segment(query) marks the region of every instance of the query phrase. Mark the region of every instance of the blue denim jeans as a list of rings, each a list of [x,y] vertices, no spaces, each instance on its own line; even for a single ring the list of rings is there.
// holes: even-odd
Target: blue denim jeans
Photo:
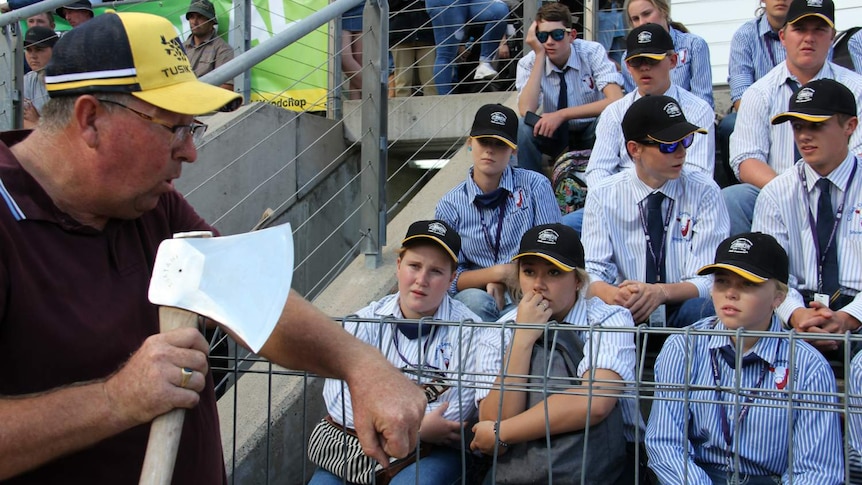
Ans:
[[[435,83],[439,95],[450,94],[456,81],[457,66],[453,63],[458,53],[458,46],[464,39],[464,30],[471,25],[484,25],[484,31],[480,40],[480,61],[488,61],[493,59],[496,50],[506,31],[505,17],[510,13],[507,5],[500,0],[426,0],[426,9],[432,21],[436,45]]]
[[[476,288],[468,288],[458,292],[453,298],[463,303],[472,311],[484,322],[495,322],[503,315],[517,304],[510,302],[507,297],[506,305],[503,309],[499,309],[493,296],[486,291]]]
[[[543,173],[542,158],[542,147],[540,147],[540,143],[533,134],[533,127],[526,124],[523,117],[519,117],[518,136],[518,152],[517,157],[518,167]],[[556,157],[561,153],[567,151],[572,147],[579,149],[591,148],[595,142],[595,131],[598,118],[595,118],[592,123],[588,124],[581,131],[570,131],[568,135],[569,139],[568,147],[562,147],[560,153],[552,154],[548,153],[549,156]]]
[[[563,224],[572,228],[578,233],[580,237],[583,221],[584,208],[581,208],[567,214],[563,215],[561,221]]]
[[[674,328],[682,328],[690,325],[704,318],[717,315],[713,304],[711,298],[694,298],[686,301],[674,309],[668,308],[669,313],[668,316],[667,326]]]
[[[722,194],[727,208],[730,221],[730,236],[736,235],[750,231],[753,217],[754,208],[760,189],[750,184],[741,184],[729,186],[722,189]]]
[[[427,456],[416,463],[407,466],[390,481],[390,485],[448,485],[460,483],[461,473],[461,451],[450,448],[438,446]],[[342,485],[346,483],[343,479],[325,470],[318,468],[307,485]]]

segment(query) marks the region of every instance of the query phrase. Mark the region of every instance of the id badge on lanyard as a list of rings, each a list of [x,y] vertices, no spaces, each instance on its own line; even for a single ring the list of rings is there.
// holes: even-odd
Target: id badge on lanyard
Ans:
[[[661,303],[649,316],[649,327],[666,327],[667,325],[666,305]]]

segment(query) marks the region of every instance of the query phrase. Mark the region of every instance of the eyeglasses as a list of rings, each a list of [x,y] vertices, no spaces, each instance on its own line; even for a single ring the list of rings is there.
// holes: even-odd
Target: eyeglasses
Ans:
[[[481,145],[484,146],[489,146],[495,148],[506,148],[510,146],[507,143],[501,140],[495,138],[489,137],[479,137],[474,139]]]
[[[110,100],[104,99],[98,99],[100,102],[119,106],[132,112],[141,118],[152,123],[159,125],[170,131],[172,134],[171,144],[177,143],[182,144],[191,133],[193,144],[198,145],[203,140],[203,136],[208,126],[195,120],[191,124],[181,125],[172,125],[165,121],[141,112],[124,104]]]
[[[663,59],[657,59],[641,56],[640,56],[627,59],[626,62],[630,67],[639,68],[644,65],[650,66],[650,67],[658,65]]]
[[[653,140],[643,140],[639,142],[646,145],[657,145],[661,153],[668,154],[673,154],[681,143],[684,148],[689,148],[693,142],[694,137],[694,133],[691,133],[677,142],[669,143],[664,143]]]
[[[554,41],[562,41],[565,36],[565,34],[571,32],[571,29],[567,28],[565,29],[556,29],[549,31],[536,31],[536,36],[540,43],[545,44],[550,36]]]

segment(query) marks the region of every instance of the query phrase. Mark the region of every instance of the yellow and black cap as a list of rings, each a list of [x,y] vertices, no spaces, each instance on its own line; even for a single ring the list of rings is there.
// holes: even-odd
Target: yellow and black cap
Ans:
[[[789,102],[789,107],[788,111],[775,116],[771,121],[773,125],[796,119],[817,123],[826,121],[836,114],[845,114],[851,116],[857,116],[857,107],[855,97],[851,91],[844,85],[832,79],[819,79],[805,84],[793,94]]]
[[[756,232],[734,235],[724,240],[717,248],[715,258],[715,263],[700,268],[697,274],[702,275],[711,274],[720,269],[728,270],[750,281],[761,284],[769,279],[775,279],[787,285],[789,277],[789,261],[786,251],[771,235]]]
[[[585,264],[584,248],[576,231],[570,227],[559,223],[535,226],[527,231],[522,237],[518,254],[513,257],[513,261],[526,256],[535,256],[545,259],[563,271],[570,272],[577,268],[584,268]]]
[[[412,223],[409,227],[406,235],[401,243],[402,247],[408,247],[410,244],[424,240],[430,240],[436,243],[442,247],[457,264],[461,246],[461,239],[458,233],[442,220],[422,220]]]
[[[649,23],[640,26],[632,30],[629,34],[626,39],[627,56],[626,61],[636,57],[645,57],[657,60],[661,60],[665,58],[668,52],[676,50],[669,32],[656,23]]]
[[[236,93],[199,81],[192,70],[182,43],[173,25],[164,17],[143,13],[108,13],[100,15],[63,35],[54,48],[53,56],[46,69],[45,84],[50,97],[73,96],[97,93],[127,93],[164,110],[187,115],[198,115],[214,111],[240,97]],[[102,46],[96,50],[92,46]]]
[[[625,140],[643,141],[648,140],[661,143],[674,143],[693,133],[707,133],[705,130],[687,121],[679,104],[675,99],[667,96],[654,96],[648,95],[636,100],[627,110],[622,121],[622,128]]]
[[[486,104],[479,108],[475,116],[473,124],[471,129],[470,136],[474,138],[484,138],[488,137],[497,139],[502,141],[514,150],[517,149],[518,119],[517,114],[511,109],[501,104]]]
[[[788,8],[786,19],[786,24],[792,24],[804,18],[812,16],[820,18],[827,23],[829,27],[834,28],[835,10],[834,2],[831,0],[793,0]]]

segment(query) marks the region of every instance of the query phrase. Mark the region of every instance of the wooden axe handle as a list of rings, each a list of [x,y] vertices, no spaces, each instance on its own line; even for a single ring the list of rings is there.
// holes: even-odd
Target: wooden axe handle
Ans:
[[[185,415],[185,409],[178,408],[158,417],[152,423],[143,467],[139,485],[169,485],[171,482]],[[197,328],[198,314],[181,309],[163,306],[159,308],[160,329],[161,333],[180,328]]]

